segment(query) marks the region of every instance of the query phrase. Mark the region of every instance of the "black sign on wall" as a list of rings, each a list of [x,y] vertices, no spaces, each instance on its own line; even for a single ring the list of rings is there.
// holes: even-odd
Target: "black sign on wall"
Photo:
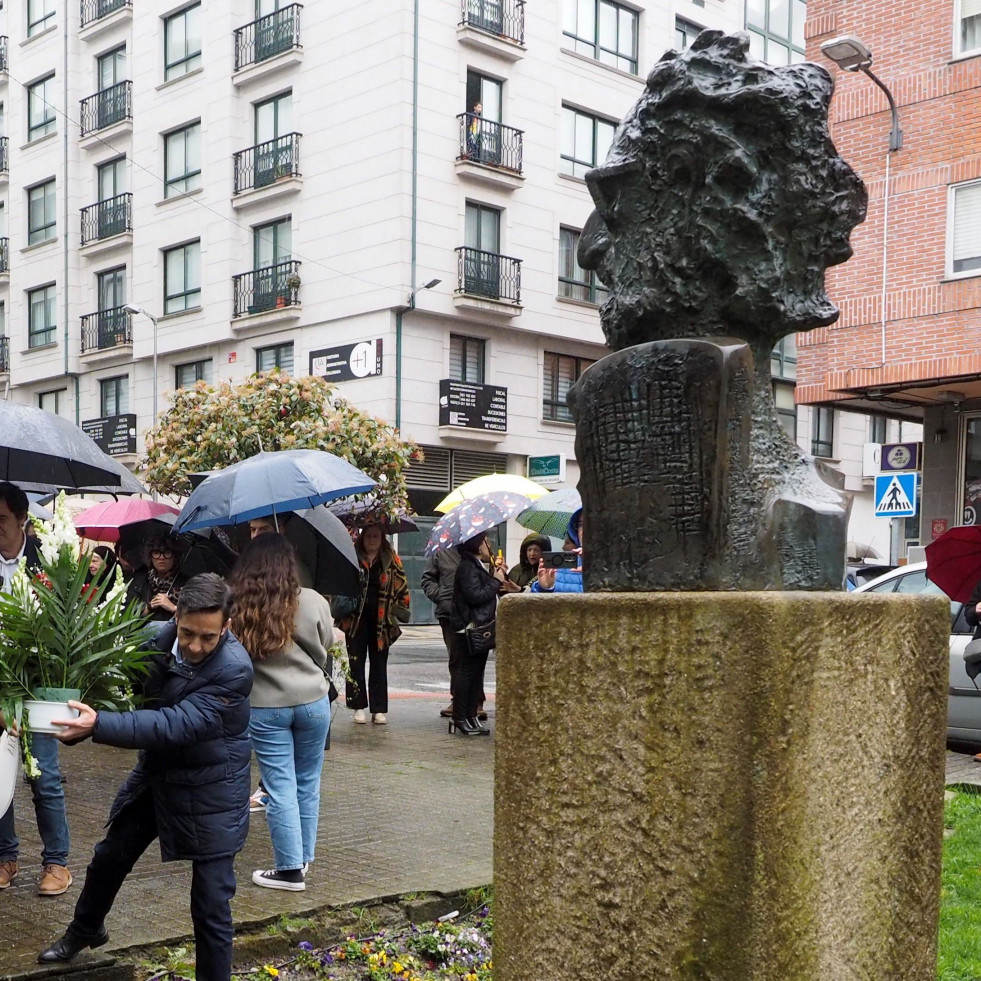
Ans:
[[[439,425],[498,432],[507,432],[507,387],[471,384],[443,378],[440,382]]]
[[[101,450],[110,456],[116,456],[137,453],[136,414],[124,414],[81,422],[81,429],[94,440]]]
[[[325,349],[317,350],[310,353],[310,374],[332,382],[358,379],[382,374],[382,340],[381,338]]]

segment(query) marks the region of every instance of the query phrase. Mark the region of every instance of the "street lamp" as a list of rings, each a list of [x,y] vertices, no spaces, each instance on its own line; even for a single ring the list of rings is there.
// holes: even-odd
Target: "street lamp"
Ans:
[[[890,153],[899,150],[903,145],[903,134],[899,124],[898,108],[890,89],[870,69],[873,59],[871,51],[854,35],[843,35],[825,42],[821,46],[822,53],[840,68],[852,72],[860,71],[867,75],[884,93],[888,101],[892,118],[892,128],[890,134]]]
[[[153,396],[153,421],[155,425],[158,411],[158,351],[157,336],[158,318],[153,315],[143,308],[133,303],[124,304],[123,310],[133,315],[143,315],[151,321],[153,329],[153,386],[152,390]]]
[[[891,91],[870,69],[874,57],[869,48],[854,35],[843,35],[824,42],[821,46],[822,53],[843,70],[854,72],[860,71],[867,75],[886,96],[891,111],[892,125],[889,137],[889,151],[886,156],[883,191],[882,277],[880,303],[880,368],[886,364],[887,293],[888,273],[888,247],[891,155],[903,147],[903,134],[900,127],[898,109]]]
[[[433,278],[422,286],[413,288],[408,295],[407,305],[396,308],[396,388],[395,427],[396,431],[400,431],[401,419],[402,358],[402,330],[404,314],[415,309],[415,298],[419,292],[433,288],[441,283],[441,279]]]

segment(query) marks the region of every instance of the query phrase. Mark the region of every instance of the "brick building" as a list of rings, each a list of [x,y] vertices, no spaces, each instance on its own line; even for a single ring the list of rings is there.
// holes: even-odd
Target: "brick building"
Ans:
[[[840,151],[865,180],[869,193],[868,220],[853,233],[854,257],[828,273],[829,292],[842,311],[837,324],[799,336],[797,401],[820,411],[852,410],[923,423],[924,445],[920,537],[925,544],[939,529],[937,525],[981,522],[981,0],[940,0],[936,3],[885,3],[880,0],[809,0],[806,33],[807,57],[830,68],[838,84],[832,107],[832,135]],[[843,34],[857,35],[874,54],[873,69],[895,96],[905,139],[901,150],[889,152],[890,114],[885,96],[865,74],[839,71],[821,55],[821,43]]]

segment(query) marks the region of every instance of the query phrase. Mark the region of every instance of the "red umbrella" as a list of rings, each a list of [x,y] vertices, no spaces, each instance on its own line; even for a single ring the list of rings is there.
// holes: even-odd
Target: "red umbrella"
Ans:
[[[170,505],[136,498],[127,498],[116,501],[101,502],[78,514],[74,520],[76,528],[83,537],[96,540],[118,542],[120,526],[157,517],[164,514],[179,515],[179,509]]]
[[[927,577],[939,587],[953,600],[966,603],[981,579],[981,526],[958,526],[949,530],[926,547]]]

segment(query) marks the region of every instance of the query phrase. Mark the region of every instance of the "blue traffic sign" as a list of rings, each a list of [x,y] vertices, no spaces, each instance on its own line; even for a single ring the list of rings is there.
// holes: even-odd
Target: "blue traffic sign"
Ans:
[[[913,517],[917,514],[916,497],[917,473],[888,473],[875,476],[875,517]]]

